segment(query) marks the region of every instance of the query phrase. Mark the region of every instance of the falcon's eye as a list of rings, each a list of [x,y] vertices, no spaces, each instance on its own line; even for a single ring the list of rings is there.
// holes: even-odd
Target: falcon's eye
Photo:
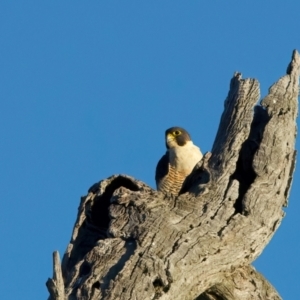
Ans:
[[[181,134],[181,131],[177,130],[175,132],[174,130],[174,135],[177,136]]]

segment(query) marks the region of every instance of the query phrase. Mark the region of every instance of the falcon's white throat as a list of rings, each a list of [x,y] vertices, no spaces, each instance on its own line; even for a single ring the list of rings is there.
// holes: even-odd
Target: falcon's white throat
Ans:
[[[179,146],[172,148],[169,149],[169,159],[170,165],[176,169],[178,171],[183,173],[187,175],[190,174],[196,164],[201,160],[203,155],[202,154],[200,150],[200,148],[195,145],[194,145],[192,141],[188,141],[184,146]]]

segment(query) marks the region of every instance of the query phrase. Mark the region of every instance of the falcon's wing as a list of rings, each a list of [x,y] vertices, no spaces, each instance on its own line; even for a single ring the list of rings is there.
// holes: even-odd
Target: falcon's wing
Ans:
[[[168,173],[169,157],[168,150],[162,157],[159,161],[156,168],[156,172],[155,176],[156,184],[157,188],[159,188],[159,184],[163,177],[164,178]]]

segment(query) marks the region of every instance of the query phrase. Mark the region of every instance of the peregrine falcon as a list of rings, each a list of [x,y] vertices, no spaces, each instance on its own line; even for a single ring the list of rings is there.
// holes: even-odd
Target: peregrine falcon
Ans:
[[[185,179],[192,171],[195,166],[202,158],[202,154],[199,147],[194,145],[188,132],[184,129],[180,127],[173,127],[166,130],[165,135],[165,139],[167,150],[166,152],[159,161],[157,165],[155,178],[158,191],[167,192],[174,195],[178,195]]]

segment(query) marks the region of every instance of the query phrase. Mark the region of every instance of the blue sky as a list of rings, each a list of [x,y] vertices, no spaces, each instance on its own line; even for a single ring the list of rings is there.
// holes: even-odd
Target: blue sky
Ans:
[[[113,174],[128,174],[154,187],[154,171],[158,160],[164,152],[164,130],[175,125],[185,127],[191,133],[194,142],[205,152],[210,150],[216,133],[233,72],[241,71],[244,77],[255,77],[261,82],[261,95],[265,96],[269,86],[285,73],[293,49],[300,49],[300,1],[272,1],[272,5],[266,1],[214,1],[32,1],[0,1],[0,134],[1,206],[0,229],[1,239],[0,256],[0,293],[2,299],[45,299],[49,296],[45,286],[46,279],[52,276],[52,250],[59,250],[62,256],[70,239],[80,199],[92,184]],[[300,171],[296,170],[287,214],[275,236],[254,265],[276,288],[284,299],[297,299],[300,276],[300,262],[299,179]]]

